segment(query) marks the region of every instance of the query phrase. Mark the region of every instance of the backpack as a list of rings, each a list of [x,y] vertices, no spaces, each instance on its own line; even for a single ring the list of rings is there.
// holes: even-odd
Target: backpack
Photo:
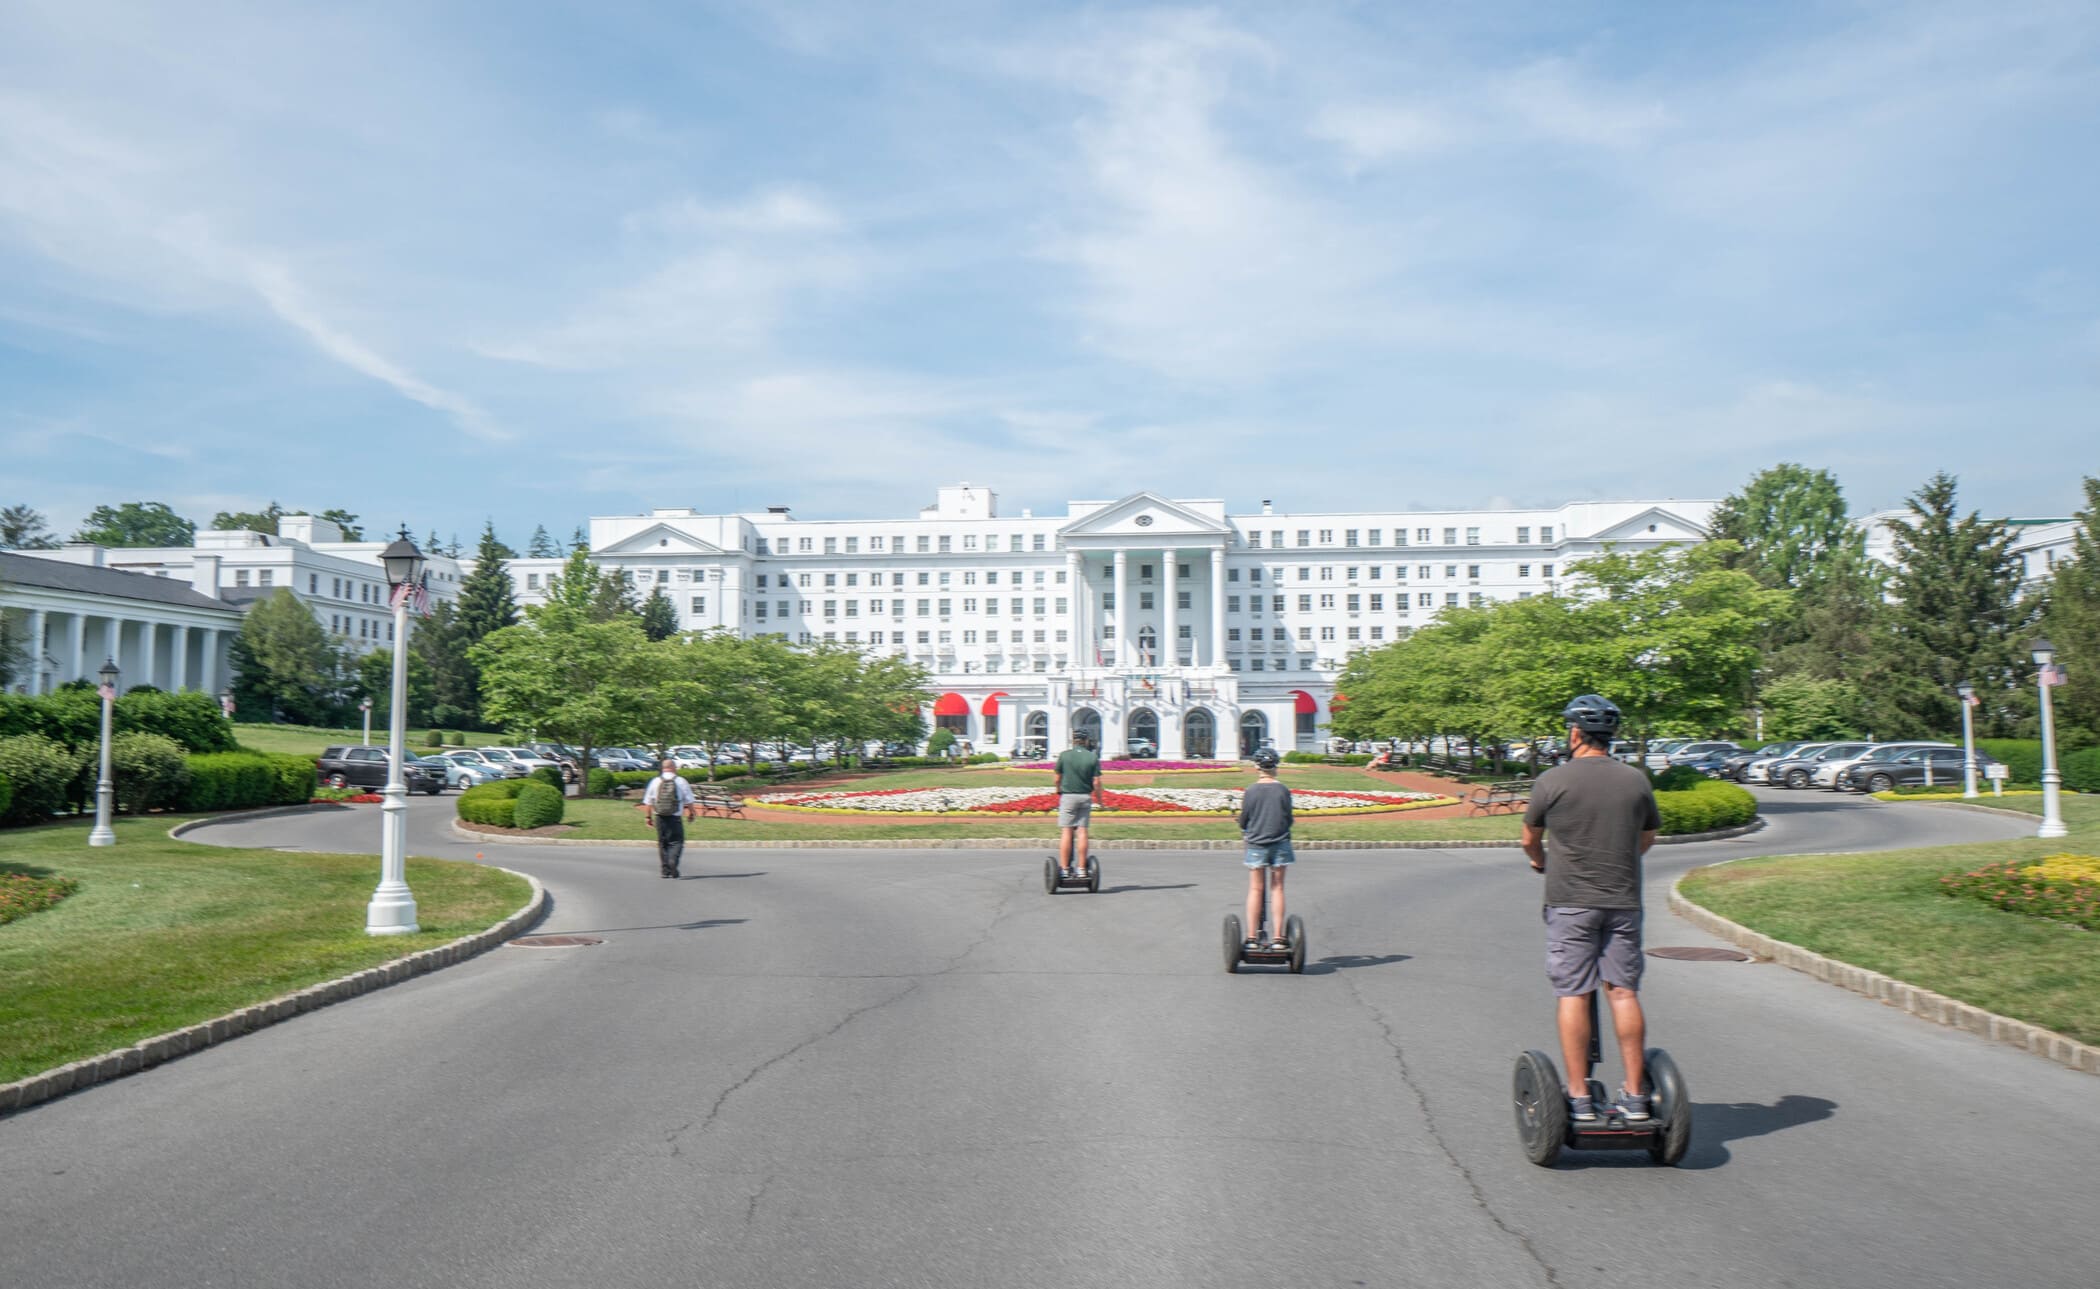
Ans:
[[[659,777],[657,784],[657,792],[654,803],[654,813],[659,817],[677,815],[680,811],[678,781],[675,777],[667,783]]]

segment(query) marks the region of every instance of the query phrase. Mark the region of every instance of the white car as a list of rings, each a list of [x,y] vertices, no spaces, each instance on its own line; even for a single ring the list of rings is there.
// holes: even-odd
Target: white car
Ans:
[[[475,750],[485,758],[505,768],[507,774],[513,764],[523,768],[511,777],[522,777],[541,767],[562,771],[563,767],[557,762],[539,755],[528,748],[518,747],[482,747]]]
[[[1802,744],[1787,753],[1753,760],[1744,767],[1740,780],[1745,783],[1768,783],[1770,767],[1782,760],[1811,757],[1831,744],[1811,742]]]
[[[1944,747],[1948,744],[1920,741],[1876,744],[1850,757],[1831,758],[1817,765],[1810,779],[1812,786],[1834,790],[1838,785],[1844,772],[1860,762],[1898,754],[1903,751],[1928,747]]]
[[[692,769],[705,770],[710,766],[711,760],[706,749],[697,745],[681,745],[667,748],[665,754],[666,758],[673,760],[678,769]]]

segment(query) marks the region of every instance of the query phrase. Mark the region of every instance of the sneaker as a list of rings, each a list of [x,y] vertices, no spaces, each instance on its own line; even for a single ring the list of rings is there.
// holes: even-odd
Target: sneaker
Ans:
[[[1639,1095],[1627,1092],[1621,1089],[1615,1103],[1615,1108],[1628,1122],[1644,1122],[1650,1120],[1650,1098],[1645,1095]]]
[[[1573,1121],[1581,1123],[1591,1123],[1597,1121],[1598,1115],[1592,1096],[1568,1096],[1569,1114]]]

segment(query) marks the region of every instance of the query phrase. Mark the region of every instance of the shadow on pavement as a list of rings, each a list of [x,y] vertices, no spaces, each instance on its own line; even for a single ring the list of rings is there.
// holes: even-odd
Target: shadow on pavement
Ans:
[[[1693,1103],[1693,1139],[1687,1154],[1677,1167],[1693,1172],[1725,1166],[1732,1158],[1727,1142],[1761,1136],[1833,1117],[1838,1103],[1822,1098],[1789,1094],[1770,1106],[1752,1102],[1720,1103]],[[1643,1152],[1594,1152],[1572,1151],[1562,1155],[1559,1167],[1654,1166]]]
[[[1169,884],[1147,885],[1129,884],[1104,888],[1098,893],[1109,894],[1132,892],[1192,889],[1196,883],[1182,883],[1180,884]]]
[[[574,929],[566,928],[537,928],[530,933],[536,935],[600,935],[661,930],[697,930],[743,924],[749,920],[744,918],[716,918],[683,923],[619,928]]]
[[[723,873],[697,872],[692,874],[686,874],[679,880],[729,879],[762,877],[769,874],[765,871],[753,871],[755,872]]]
[[[1303,975],[1319,975],[1330,974],[1339,970],[1390,965],[1410,960],[1413,955],[1403,954],[1382,955],[1334,955],[1306,964]]]

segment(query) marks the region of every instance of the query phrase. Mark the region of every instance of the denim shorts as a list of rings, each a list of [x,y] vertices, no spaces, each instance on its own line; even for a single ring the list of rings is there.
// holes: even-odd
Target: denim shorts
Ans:
[[[1245,866],[1251,869],[1270,867],[1280,868],[1291,865],[1295,858],[1292,843],[1288,838],[1268,845],[1248,843],[1245,854]]]
[[[1546,974],[1559,997],[1578,997],[1596,991],[1600,977],[1608,984],[1637,991],[1644,963],[1642,951],[1642,913],[1640,909],[1546,906],[1541,913],[1547,927]]]

